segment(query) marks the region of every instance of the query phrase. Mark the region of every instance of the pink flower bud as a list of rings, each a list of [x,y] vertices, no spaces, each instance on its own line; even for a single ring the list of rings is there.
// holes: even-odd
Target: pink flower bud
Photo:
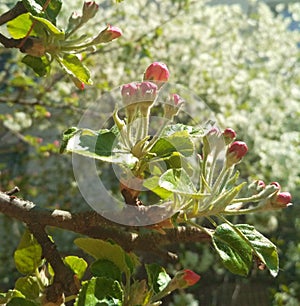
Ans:
[[[223,134],[224,140],[226,144],[230,144],[236,137],[236,133],[233,129],[229,128],[226,128],[223,132]]]
[[[148,82],[141,82],[139,86],[141,90],[142,97],[145,97],[149,95],[151,96],[156,94],[157,88],[157,87],[154,83]]]
[[[265,182],[261,180],[257,180],[257,186],[261,188],[262,189],[264,189],[266,186]]]
[[[273,207],[278,208],[284,208],[290,205],[291,205],[292,196],[291,195],[289,192],[281,192],[277,194],[276,194],[274,198],[271,202]]]
[[[230,167],[235,164],[239,162],[246,154],[248,152],[248,148],[245,142],[240,141],[236,141],[232,143],[227,150],[226,157],[227,168],[228,167]]]
[[[169,77],[169,71],[167,67],[164,63],[158,62],[153,62],[146,70],[144,74],[144,80],[156,81],[160,82],[164,82],[168,81]]]
[[[58,140],[54,140],[53,142],[54,146],[59,147],[60,146],[60,142]]]
[[[174,106],[178,107],[185,102],[184,101],[178,94],[172,94],[171,97],[172,102],[173,100]]]
[[[121,90],[122,100],[123,98],[123,103],[126,105],[131,103],[136,102],[136,96],[138,89],[136,83],[130,83],[122,86]]]
[[[95,44],[102,43],[106,43],[111,41],[121,36],[122,34],[122,30],[117,27],[108,25],[97,37],[94,41]]]
[[[273,185],[279,189],[281,189],[281,185],[277,182],[271,182],[270,185]]]
[[[47,111],[45,114],[46,119],[47,118],[50,118],[51,116],[51,112]]]
[[[183,279],[186,281],[187,285],[187,286],[191,286],[197,283],[200,279],[200,275],[197,274],[191,270],[186,269],[182,271],[184,272],[183,276]]]
[[[87,21],[95,16],[98,10],[99,7],[100,6],[93,1],[90,1],[88,2],[84,2],[82,9],[82,20],[83,22],[87,22]]]

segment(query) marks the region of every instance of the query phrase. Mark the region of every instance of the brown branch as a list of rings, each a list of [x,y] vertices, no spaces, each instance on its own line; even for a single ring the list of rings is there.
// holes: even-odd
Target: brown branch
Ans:
[[[18,1],[15,6],[11,9],[0,16],[0,25],[2,25],[11,20],[12,20],[22,14],[27,12],[27,11],[22,2],[23,1]]]
[[[62,303],[64,295],[66,296],[75,295],[78,293],[78,288],[75,282],[74,273],[70,269],[66,267],[62,259],[57,250],[55,245],[50,239],[46,232],[44,227],[37,222],[35,223],[31,223],[27,225],[30,231],[34,236],[39,244],[41,245],[44,257],[51,265],[55,273],[53,283],[47,288],[46,293],[46,300],[54,303],[57,305],[58,300]]]
[[[141,232],[139,228],[120,225],[105,218],[93,211],[82,212],[74,214],[70,212],[61,210],[56,210],[52,211],[38,208],[35,204],[7,194],[0,192],[0,212],[6,215],[28,224],[36,223],[38,219],[40,226],[51,226],[71,231],[94,238],[103,239],[112,239],[127,251],[144,251],[162,254],[163,250],[162,248],[173,244],[193,242],[210,242],[209,236],[197,228],[180,226],[172,229],[165,229],[165,234],[155,231],[150,230]],[[164,251],[166,255],[168,251]]]

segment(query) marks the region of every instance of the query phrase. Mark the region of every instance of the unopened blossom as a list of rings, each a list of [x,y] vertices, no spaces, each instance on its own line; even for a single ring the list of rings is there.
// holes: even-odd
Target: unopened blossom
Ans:
[[[100,6],[93,1],[87,1],[89,2],[84,2],[82,9],[82,15],[81,22],[86,22],[90,19],[94,17],[98,11],[99,7]]]
[[[277,208],[284,208],[290,205],[291,205],[292,197],[290,193],[288,192],[278,192],[271,201],[272,207]]]
[[[166,64],[159,62],[154,62],[150,65],[149,65],[144,74],[144,80],[152,81],[156,83],[157,84],[159,88],[165,83],[163,82],[167,82],[169,78],[169,71],[166,65]]]
[[[121,36],[122,36],[122,32],[120,28],[114,26],[108,25],[104,30],[100,32],[98,36],[93,40],[93,44],[107,43]]]
[[[241,159],[245,156],[248,151],[248,148],[246,143],[241,141],[235,141],[228,147],[226,155],[226,164],[228,168],[235,164],[236,164],[241,161]]]
[[[281,185],[277,182],[271,182],[270,185],[272,185],[278,188],[279,189],[281,189]]]
[[[136,83],[130,83],[123,85],[121,88],[121,92],[123,103],[126,105],[136,102],[136,100],[138,88]]]
[[[226,144],[230,144],[236,137],[236,132],[231,128],[226,128],[223,132],[223,134],[224,140]]]
[[[164,104],[164,117],[170,120],[172,120],[174,116],[178,113],[180,108],[184,102],[184,100],[177,94],[171,94],[169,99],[167,103]]]
[[[174,277],[171,281],[169,285],[171,288],[172,286],[172,290],[177,289],[182,289],[193,285],[197,283],[200,279],[200,275],[199,275],[191,270],[187,269],[186,269],[176,273]]]

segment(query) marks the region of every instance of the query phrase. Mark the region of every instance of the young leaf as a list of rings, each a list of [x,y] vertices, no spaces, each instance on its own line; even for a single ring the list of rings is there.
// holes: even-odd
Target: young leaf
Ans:
[[[231,272],[238,275],[247,276],[250,270],[252,262],[252,250],[245,238],[240,235],[228,224],[225,223],[218,226],[217,227],[213,235],[212,239],[214,246],[220,257],[225,267]]]
[[[87,263],[83,258],[80,258],[76,256],[68,256],[64,258],[64,260],[65,264],[69,266],[72,271],[76,274],[79,279],[82,279],[86,270],[88,264]]]
[[[160,138],[159,138],[152,148],[150,153],[155,153],[158,157],[162,157],[171,155],[174,152],[178,152],[187,157],[192,155],[194,151],[194,145],[191,139],[190,138],[188,131],[183,131],[176,132],[168,136]]]
[[[32,25],[32,20],[30,17],[30,13],[26,13],[20,15],[14,19],[7,22],[7,28],[9,33],[12,38],[17,39],[23,38],[26,36]],[[34,28],[29,35],[34,36],[35,36],[36,32],[35,34]]]
[[[76,55],[70,54],[66,54],[61,58],[57,58],[57,59],[62,66],[66,73],[75,77],[81,81],[82,82],[86,84],[92,85],[92,81],[90,78],[90,72],[86,66],[80,61]]]
[[[12,299],[5,305],[8,306],[36,306],[39,305],[35,303],[24,298],[20,297],[16,297]]]
[[[42,261],[42,249],[34,237],[29,231],[25,231],[17,249],[14,254],[14,259],[16,266],[16,267],[20,273],[25,274],[29,274],[34,273],[35,269],[39,267]]]
[[[22,0],[22,2],[26,9],[31,13],[36,16],[43,17],[49,20],[54,24],[55,24],[56,20],[56,18],[61,9],[62,5],[62,1],[60,0],[54,0],[48,1],[48,5],[45,9],[45,4],[48,0]]]
[[[91,273],[94,275],[92,276],[103,277],[111,278],[115,280],[121,281],[121,272],[119,268],[111,261],[106,259],[99,259],[92,263],[92,265],[90,267]]]
[[[27,277],[22,277],[17,279],[15,283],[15,289],[19,290],[26,298],[33,300],[37,298],[38,298],[40,291],[39,285],[36,277],[32,276],[25,276]]]
[[[160,177],[159,181],[159,185],[160,187],[165,189],[170,192],[186,196],[192,198],[197,199],[201,199],[207,196],[207,194],[198,193],[193,183],[190,178],[190,176],[186,173],[184,169],[169,169]]]
[[[155,263],[151,263],[153,264],[146,264],[145,266],[148,278],[148,283],[151,288],[154,292],[155,293],[157,293],[161,291],[167,286],[171,279],[171,278],[167,273],[164,268]]]
[[[46,57],[45,56],[41,57],[37,57],[29,55],[26,55],[22,60],[22,62],[28,66],[33,69],[36,74],[41,77],[45,75],[49,72],[50,68],[50,65]]]
[[[87,253],[94,257],[96,259],[107,260],[113,262],[121,271],[127,273],[125,274],[130,274],[130,269],[128,266],[125,255],[125,252],[119,245],[108,242],[102,240],[90,238],[78,238],[73,242],[79,247]]]
[[[277,250],[276,246],[269,240],[265,237],[252,226],[247,224],[239,224],[235,225],[247,238],[250,243],[252,248],[254,252],[265,265],[269,269],[270,273],[273,277],[277,276],[279,269],[279,262]]]
[[[31,20],[35,22],[35,28],[36,26],[38,31],[42,36],[42,32],[41,29],[45,30],[51,35],[55,37],[56,39],[63,40],[65,35],[63,31],[59,30],[52,22],[44,18],[31,15],[30,13],[29,16],[31,19]]]
[[[145,187],[150,190],[154,193],[158,195],[161,199],[166,199],[170,197],[173,193],[170,191],[166,190],[166,189],[159,186],[159,181],[160,177],[156,176],[154,176],[144,180],[143,185]]]
[[[110,306],[121,306],[123,299],[123,291],[121,287],[119,282],[110,278],[100,277],[93,277],[88,281],[84,283],[79,293],[74,305],[77,306],[93,306],[97,305]]]

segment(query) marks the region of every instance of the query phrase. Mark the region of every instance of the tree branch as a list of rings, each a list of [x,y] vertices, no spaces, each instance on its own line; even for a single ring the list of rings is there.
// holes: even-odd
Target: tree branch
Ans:
[[[171,229],[164,229],[165,234],[162,234],[157,231],[150,230],[146,231],[135,227],[124,226],[106,219],[94,211],[83,212],[74,214],[70,212],[61,210],[56,210],[52,211],[44,209],[38,208],[34,203],[0,192],[0,212],[25,223],[28,225],[36,223],[38,219],[40,226],[51,226],[71,231],[94,238],[103,239],[112,239],[127,251],[144,251],[162,254],[164,252],[167,257],[168,252],[163,250],[162,248],[173,244],[193,242],[209,242],[211,237],[197,228],[181,226]]]
[[[26,8],[24,6],[22,1],[18,1],[15,6],[11,9],[0,16],[0,25],[2,25],[11,20],[12,20],[22,14],[27,12]]]

